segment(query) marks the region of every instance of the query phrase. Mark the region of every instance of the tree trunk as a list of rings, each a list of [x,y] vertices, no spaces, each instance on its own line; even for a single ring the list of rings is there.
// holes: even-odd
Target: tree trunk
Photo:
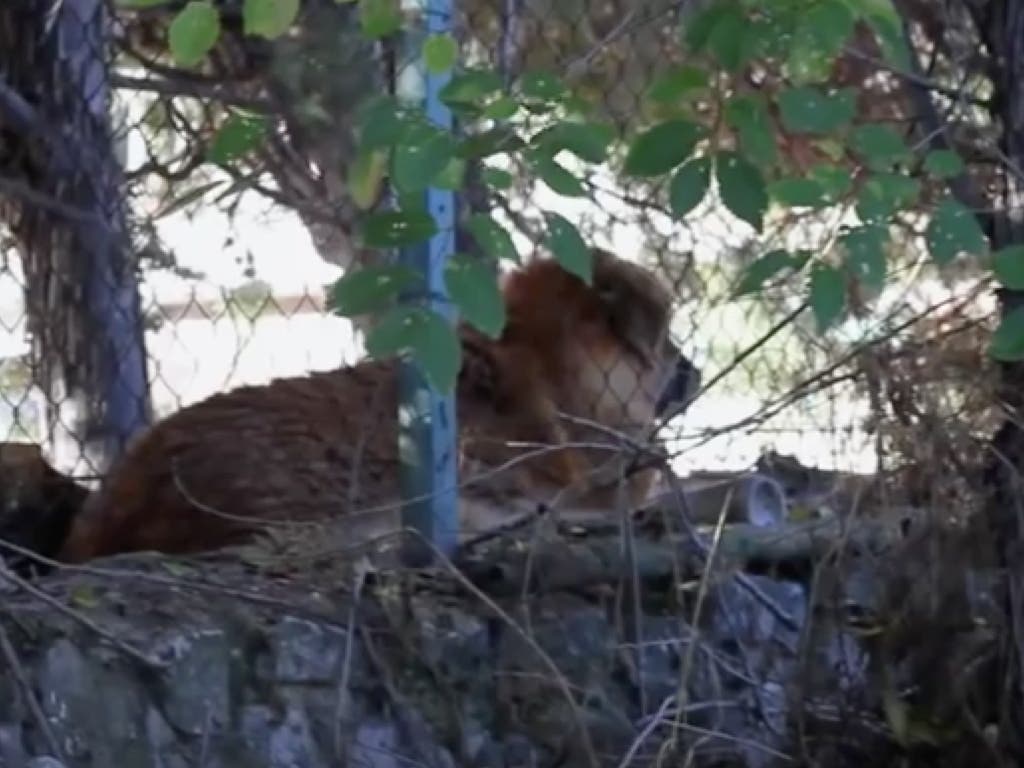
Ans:
[[[145,427],[150,414],[141,310],[123,195],[123,174],[116,157],[109,118],[108,19],[102,0],[66,0],[49,4],[23,0],[4,4],[0,21],[0,53],[5,80],[0,80],[0,112],[9,128],[0,161],[5,175],[24,180],[25,194],[13,195],[5,214],[18,240],[26,275],[26,301],[37,381],[50,400],[48,432],[60,465],[85,463],[84,471],[102,472],[140,428]]]
[[[1000,709],[1003,714],[999,732],[1009,751],[1020,761],[1024,761],[1024,673],[1024,612],[1022,606],[1024,571],[1021,567],[1022,543],[1024,539],[1024,510],[1021,477],[1024,465],[1024,363],[1008,362],[1000,365],[999,397],[1006,418],[991,440],[991,455],[984,478],[991,500],[988,517],[1002,566],[1006,569],[1006,606],[1009,631],[1002,677],[1006,681]],[[1000,194],[1002,199],[993,201],[999,214],[992,221],[989,230],[993,251],[1024,243],[1024,185],[1016,169],[1024,168],[1024,54],[1024,4],[1018,0],[1000,0],[988,4],[975,15],[993,66],[995,116],[1001,124],[1000,148],[1004,157]],[[1002,316],[1024,306],[1024,291],[1000,290],[998,294]]]

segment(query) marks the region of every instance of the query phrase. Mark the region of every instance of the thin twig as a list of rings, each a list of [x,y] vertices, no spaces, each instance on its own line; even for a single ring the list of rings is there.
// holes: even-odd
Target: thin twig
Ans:
[[[530,647],[553,676],[555,682],[572,710],[576,726],[580,733],[583,746],[591,765],[596,766],[600,765],[586,723],[575,702],[569,685],[561,671],[553,660],[523,628],[496,603],[465,576],[448,557],[418,531],[406,528],[405,531],[418,538],[431,550],[436,558],[464,589],[482,603],[516,633]]]
[[[33,687],[30,682],[23,666],[4,626],[0,622],[0,649],[15,680],[20,688],[35,721],[43,735],[54,757],[64,762],[64,758],[60,743],[51,727],[50,723],[34,693]]]
[[[10,572],[0,572],[0,580],[5,580],[50,606],[63,615],[84,626],[98,636],[106,640],[123,653],[148,668],[159,669],[166,667],[165,664],[153,658],[100,626],[94,621],[66,605],[59,600],[49,595],[18,575]]]

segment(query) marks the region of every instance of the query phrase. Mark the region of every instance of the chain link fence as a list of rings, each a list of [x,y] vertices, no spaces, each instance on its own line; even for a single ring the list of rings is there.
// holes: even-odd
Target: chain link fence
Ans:
[[[119,257],[138,255],[147,366],[153,415],[157,417],[218,390],[358,359],[359,338],[348,323],[325,310],[325,289],[348,265],[368,258],[351,241],[354,213],[345,185],[356,105],[401,74],[403,53],[360,43],[357,8],[310,2],[293,36],[270,42],[245,37],[231,22],[202,74],[183,74],[166,63],[166,19],[158,10],[107,9],[109,27],[99,22],[102,3],[65,5],[52,22],[9,11],[10,34],[35,51],[6,75],[42,121],[72,149],[70,176],[95,189],[73,199],[95,197],[106,228],[117,233]],[[759,236],[711,194],[682,221],[670,215],[665,186],[627,180],[605,168],[583,179],[590,199],[561,197],[524,168],[511,168],[516,183],[500,198],[471,183],[464,202],[472,210],[488,209],[509,228],[524,258],[541,246],[542,210],[561,211],[594,244],[656,268],[671,283],[678,305],[673,329],[681,347],[700,365],[708,386],[671,438],[680,471],[748,467],[767,448],[825,467],[871,472],[879,466],[879,451],[913,453],[922,443],[902,433],[960,416],[975,432],[989,392],[977,329],[992,315],[993,301],[964,274],[954,281],[923,270],[920,237],[896,241],[903,252],[889,254],[894,277],[875,304],[828,338],[816,333],[810,312],[791,317],[803,299],[793,283],[738,299],[731,298],[745,267],[774,247],[826,249],[836,223],[812,214],[772,221]],[[102,360],[99,299],[73,289],[82,282],[81,222],[58,206],[68,174],[47,166],[48,148],[8,133],[4,146],[8,231],[4,260],[7,430],[12,438],[43,441],[63,469],[88,477],[87,435],[103,428],[59,401],[78,389],[102,391],[102,376],[85,361]],[[531,70],[564,75],[623,136],[658,112],[651,88],[683,62],[677,40],[680,17],[695,9],[668,2],[563,4],[488,0],[458,3],[457,27],[465,65],[496,68],[510,83]],[[230,110],[257,109],[275,126],[268,144],[217,168],[206,161],[216,149],[216,130]],[[100,131],[94,100],[114,98],[113,138],[68,138],[84,122]],[[92,173],[105,153],[123,165],[126,188]],[[76,55],[94,67],[94,94],[72,76]],[[103,29],[113,29],[109,46],[96,53],[92,46]],[[910,369],[956,379],[924,383]],[[45,59],[41,52],[66,51],[82,45],[74,55]],[[524,132],[544,126],[540,116]]]
[[[348,270],[373,263],[378,254],[359,245],[353,171],[360,106],[371,96],[394,91],[417,52],[364,36],[368,3],[305,0],[290,33],[271,40],[246,33],[239,2],[217,2],[221,36],[200,65],[182,66],[168,52],[169,23],[185,3],[122,5],[96,0],[37,3],[16,0],[0,10],[0,440],[39,444],[57,469],[93,486],[130,439],[149,423],[216,392],[363,360],[363,329],[329,310],[331,284]],[[557,212],[576,225],[587,242],[655,270],[672,289],[674,342],[703,372],[700,396],[663,433],[679,477],[744,471],[756,466],[780,480],[792,503],[826,506],[857,483],[885,475],[884,506],[911,505],[954,518],[981,508],[986,443],[1000,422],[996,365],[986,352],[999,314],[989,275],[971,261],[936,269],[922,222],[900,222],[881,255],[885,281],[852,281],[842,287],[848,313],[824,335],[807,300],[806,275],[741,292],[752,265],[775,250],[829,256],[849,211],[796,206],[769,215],[761,233],[730,211],[716,186],[683,217],[672,213],[670,182],[627,177],[612,162],[595,168],[564,159],[586,194],[563,195],[530,167],[497,152],[482,164],[470,163],[459,201],[464,213],[487,213],[507,228],[524,262],[543,253],[545,212]],[[678,32],[706,3],[643,0],[456,0],[454,25],[461,66],[495,70],[508,85],[531,73],[556,72],[620,138],[629,138],[669,111],[658,91],[690,75]],[[901,2],[909,42],[929,61],[927,71],[897,71],[882,62],[869,30],[858,27],[831,74],[831,85],[854,88],[860,117],[916,127],[922,146],[933,141],[936,108],[948,134],[975,143],[966,176],[995,200],[1005,158],[995,157],[994,123],[973,57],[979,40],[963,32],[966,5]],[[755,591],[744,577],[707,587],[719,609],[708,645],[707,675],[720,674],[734,687],[719,696],[718,680],[693,683],[708,701],[731,696],[762,718],[771,732],[775,680],[799,677],[764,649],[784,640],[794,660],[803,637],[793,627],[804,602],[779,581]],[[827,684],[808,679],[807,715],[846,733],[828,735],[844,749],[898,729],[887,683],[874,686],[871,701],[844,701],[838,676],[874,681],[849,628],[813,627],[839,639],[820,641]],[[947,596],[948,561],[918,554],[895,563],[860,563],[863,579],[843,578],[842,613],[861,582],[873,585],[891,570],[923,562],[920,573],[901,574],[882,588],[903,633],[884,650],[917,670],[945,630],[938,619],[946,608],[919,596]],[[779,130],[773,139],[780,154],[810,176],[846,149]],[[666,745],[689,702],[674,701],[677,663],[661,711],[652,699],[639,708],[636,750],[658,724]],[[752,743],[704,744],[702,731],[693,750],[743,752],[746,765],[765,765]],[[548,126],[545,114],[524,115],[517,129],[525,136]],[[696,637],[697,618],[671,625],[676,636]],[[496,171],[509,174],[502,191],[482,182]],[[717,106],[693,96],[693,114],[706,116]],[[762,71],[745,84],[755,90],[774,76]],[[926,86],[934,98],[925,110],[914,88]],[[473,241],[460,229],[456,249],[472,251]]]

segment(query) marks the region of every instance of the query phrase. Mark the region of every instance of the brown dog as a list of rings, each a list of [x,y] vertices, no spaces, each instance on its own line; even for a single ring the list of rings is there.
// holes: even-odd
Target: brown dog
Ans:
[[[132,446],[76,518],[59,558],[70,563],[126,551],[198,552],[243,541],[269,523],[352,517],[352,538],[378,534],[398,521],[397,362],[371,361],[333,371],[277,380],[263,386],[245,386],[188,406],[155,425]],[[699,384],[700,375],[669,341],[670,294],[646,269],[597,250],[591,286],[550,260],[538,260],[506,277],[503,285],[508,321],[502,336],[495,341],[465,326],[460,329],[465,357],[456,392],[463,479],[469,471],[512,463],[500,483],[527,495],[571,488],[590,503],[607,503],[609,490],[595,487],[588,474],[615,454],[596,443],[615,444],[615,433],[642,442],[671,390],[687,400]],[[630,495],[636,501],[648,494],[654,470],[629,478]]]

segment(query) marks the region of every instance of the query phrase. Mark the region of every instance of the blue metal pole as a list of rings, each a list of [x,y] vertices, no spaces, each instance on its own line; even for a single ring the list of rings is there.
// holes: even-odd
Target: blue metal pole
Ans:
[[[404,526],[415,530],[438,551],[447,557],[454,553],[458,540],[457,450],[456,443],[457,428],[455,398],[451,395],[443,396],[429,386],[417,364],[403,360],[399,376],[399,452],[402,472],[401,489],[405,502],[402,516]],[[455,197],[453,192],[430,187],[425,194],[427,208],[436,221],[438,232],[426,245],[402,250],[398,258],[422,272],[429,296],[427,308],[442,314],[453,324],[456,320],[453,304],[447,299],[443,268],[454,247]],[[400,97],[421,101],[428,119],[438,126],[451,131],[453,124],[451,113],[438,96],[450,77],[448,73],[437,75],[426,70],[418,51],[421,47],[421,39],[412,39],[410,43],[416,47],[414,71],[403,73],[398,89]],[[426,34],[442,34],[450,32],[453,0],[415,0],[426,15]],[[421,566],[433,561],[433,552],[415,537],[407,537],[404,555],[408,565]]]
[[[120,455],[129,441],[150,421],[149,395],[142,312],[134,270],[130,268],[129,245],[121,196],[122,171],[119,160],[112,151],[107,157],[100,156],[97,167],[77,170],[90,178],[82,187],[83,207],[95,212],[98,222],[79,225],[80,246],[91,259],[85,295],[93,325],[92,330],[99,385],[95,393],[102,401],[101,424],[89,424],[92,429],[99,427],[103,434],[88,437],[88,442],[101,442],[100,456],[92,456],[103,468]],[[101,0],[73,0],[62,5],[58,23],[62,54],[70,71],[76,79],[82,106],[87,110],[97,147],[113,140],[106,136],[109,118],[107,110],[110,87],[107,66],[102,54],[108,49],[109,18]],[[93,381],[85,385],[92,390]]]

